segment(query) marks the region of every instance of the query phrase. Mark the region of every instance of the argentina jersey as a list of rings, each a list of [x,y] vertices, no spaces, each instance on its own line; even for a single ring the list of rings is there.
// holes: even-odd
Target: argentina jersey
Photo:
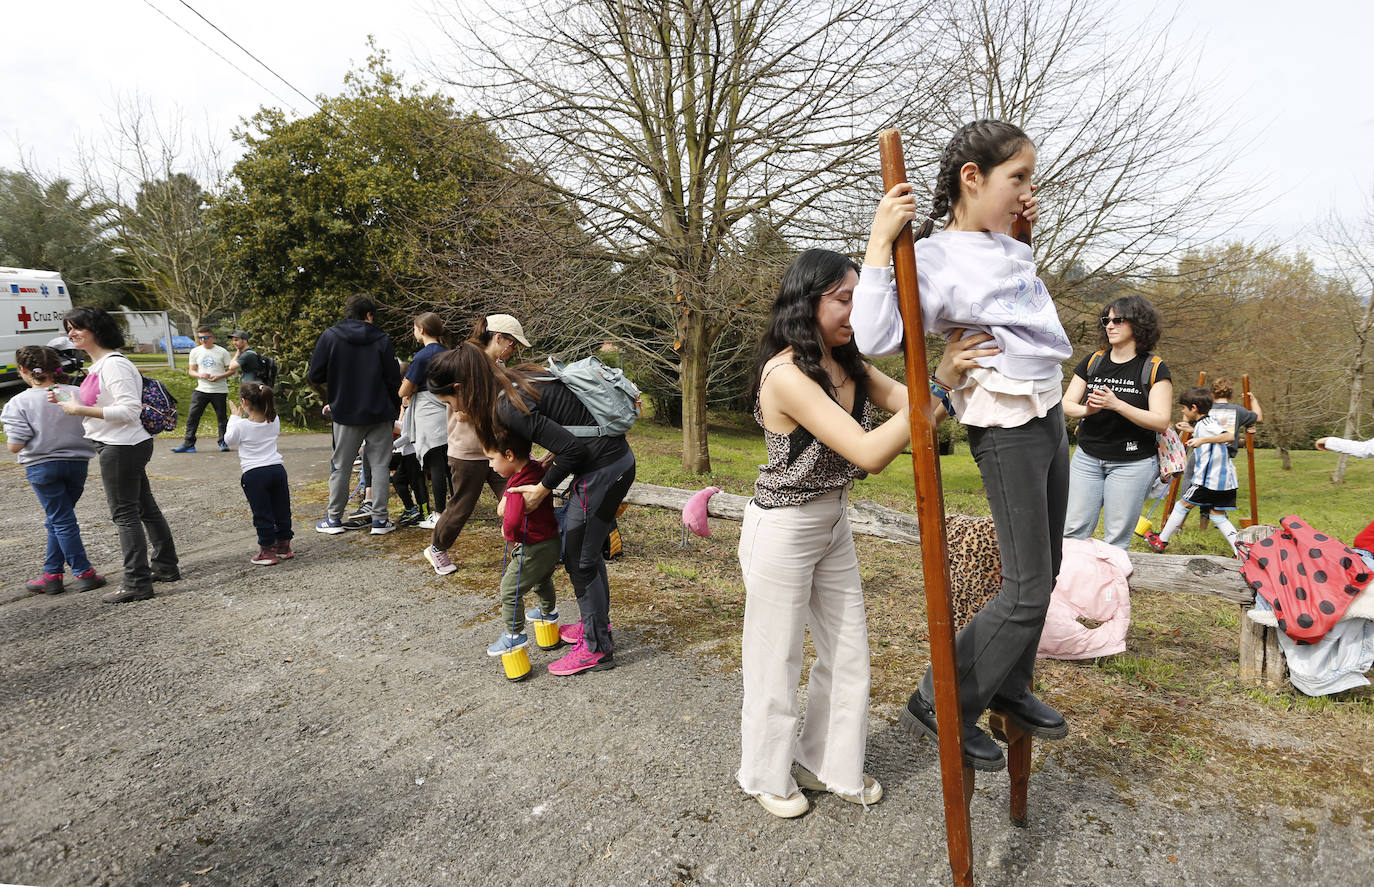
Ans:
[[[1237,475],[1226,444],[1222,443],[1203,444],[1195,449],[1195,466],[1193,478],[1194,483],[1210,490],[1232,490],[1238,487]],[[1193,437],[1198,438],[1212,437],[1225,433],[1225,428],[1220,422],[1209,415],[1198,421],[1193,428]]]

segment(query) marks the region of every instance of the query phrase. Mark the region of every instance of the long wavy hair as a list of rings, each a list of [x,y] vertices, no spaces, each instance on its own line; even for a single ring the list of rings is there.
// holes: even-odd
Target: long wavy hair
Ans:
[[[484,448],[495,450],[499,440],[507,431],[496,414],[497,403],[503,396],[521,412],[530,413],[527,400],[538,402],[540,392],[534,381],[539,367],[527,364],[516,367],[502,367],[477,344],[469,339],[431,359],[427,381],[429,389],[435,396],[455,396],[458,411],[462,412]]]
[[[764,367],[776,354],[790,347],[795,365],[834,400],[836,395],[821,364],[825,349],[817,320],[817,310],[822,296],[842,282],[850,271],[858,273],[859,267],[853,260],[839,253],[822,249],[808,249],[799,255],[784,272],[777,295],[771,309],[767,326],[758,346],[752,390],[757,397]],[[843,345],[831,349],[831,355],[850,377],[856,380],[866,379],[869,371],[853,339]]]
[[[1147,354],[1154,350],[1162,333],[1162,319],[1160,313],[1146,297],[1136,294],[1120,297],[1106,304],[1100,311],[1099,322],[1114,311],[1117,317],[1130,321],[1132,335],[1138,354]],[[1105,327],[1099,326],[1099,349],[1108,349],[1112,347],[1107,337]]]

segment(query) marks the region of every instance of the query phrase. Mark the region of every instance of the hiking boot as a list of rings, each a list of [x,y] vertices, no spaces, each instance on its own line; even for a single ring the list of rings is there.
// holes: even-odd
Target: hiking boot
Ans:
[[[106,586],[106,578],[96,573],[93,567],[82,573],[76,574],[74,578],[73,589],[78,592],[84,592],[97,589]]]
[[[509,632],[505,632],[487,649],[487,654],[493,657],[500,656],[508,652],[527,646],[528,641],[526,633],[513,634]]]
[[[1165,552],[1167,548],[1167,541],[1163,540],[1156,532],[1150,531],[1145,534],[1145,538],[1150,547],[1156,552],[1161,553]]]
[[[282,560],[293,558],[295,555],[292,549],[291,540],[278,540],[274,545],[272,549],[278,558]]]
[[[348,528],[340,520],[328,518],[317,523],[315,526],[316,531],[321,533],[333,535],[344,533]]]
[[[152,578],[153,582],[180,582],[183,577],[178,568],[171,571],[154,572]]]
[[[43,573],[39,577],[27,581],[26,586],[30,592],[54,595],[63,593],[65,589],[62,581],[63,573],[53,574]]]
[[[836,792],[830,792],[837,797],[847,802],[865,806],[877,803],[883,796],[883,790],[880,784],[872,777],[865,773],[863,777],[864,788],[860,794],[848,794]],[[832,791],[808,769],[797,763],[794,767],[794,776],[798,785],[803,789],[819,791]]]
[[[117,604],[154,598],[154,592],[151,587],[144,589],[122,587],[101,597],[103,603]]]
[[[251,563],[258,565],[274,565],[278,564],[279,560],[273,549],[272,545],[261,547],[259,551],[255,556],[251,558]]]
[[[423,556],[432,566],[436,575],[446,575],[455,572],[457,568],[451,561],[446,551],[430,546],[423,551]]]
[[[196,453],[196,449],[194,445],[184,445],[171,448],[171,452],[181,454],[192,454]]]

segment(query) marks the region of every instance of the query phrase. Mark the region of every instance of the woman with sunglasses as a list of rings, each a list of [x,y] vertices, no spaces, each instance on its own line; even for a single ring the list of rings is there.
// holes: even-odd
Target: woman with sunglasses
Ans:
[[[1169,369],[1163,361],[1150,360],[1161,331],[1161,316],[1148,300],[1135,294],[1111,301],[1101,312],[1100,351],[1085,357],[1077,366],[1063,399],[1064,414],[1080,420],[1077,431],[1078,445],[1071,462],[1068,507],[1064,533],[1066,538],[1089,539],[1102,519],[1105,542],[1126,550],[1153,478],[1157,476],[1156,433],[1166,430],[1172,415],[1173,390]]]

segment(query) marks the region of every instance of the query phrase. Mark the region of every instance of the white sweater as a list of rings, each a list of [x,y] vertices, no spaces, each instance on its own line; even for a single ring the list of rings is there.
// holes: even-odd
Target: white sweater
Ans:
[[[280,431],[280,423],[277,417],[268,422],[256,422],[242,416],[230,416],[225,433],[225,442],[230,446],[238,449],[242,473],[261,467],[283,464],[283,460],[277,448],[277,442]]]
[[[142,375],[134,364],[119,352],[112,352],[93,363],[80,389],[83,404],[103,408],[103,418],[86,417],[83,421],[86,438],[109,445],[133,445],[152,438],[141,423],[142,399]],[[99,389],[93,401],[89,401],[86,395],[95,386]],[[93,376],[97,381],[91,382]]]
[[[1357,441],[1334,437],[1326,439],[1326,446],[1329,451],[1354,456],[1360,458],[1369,458],[1374,456],[1374,439],[1363,441]]]
[[[1057,315],[1053,301],[1037,274],[1031,248],[1008,236],[984,232],[942,231],[915,243],[924,329],[945,336],[955,328],[991,333],[1002,353],[979,360],[980,365],[1015,380],[1062,379],[1061,363],[1072,355],[1072,348]],[[851,323],[860,352],[872,355],[892,354],[902,347],[903,329],[891,268],[863,267],[855,292]]]

